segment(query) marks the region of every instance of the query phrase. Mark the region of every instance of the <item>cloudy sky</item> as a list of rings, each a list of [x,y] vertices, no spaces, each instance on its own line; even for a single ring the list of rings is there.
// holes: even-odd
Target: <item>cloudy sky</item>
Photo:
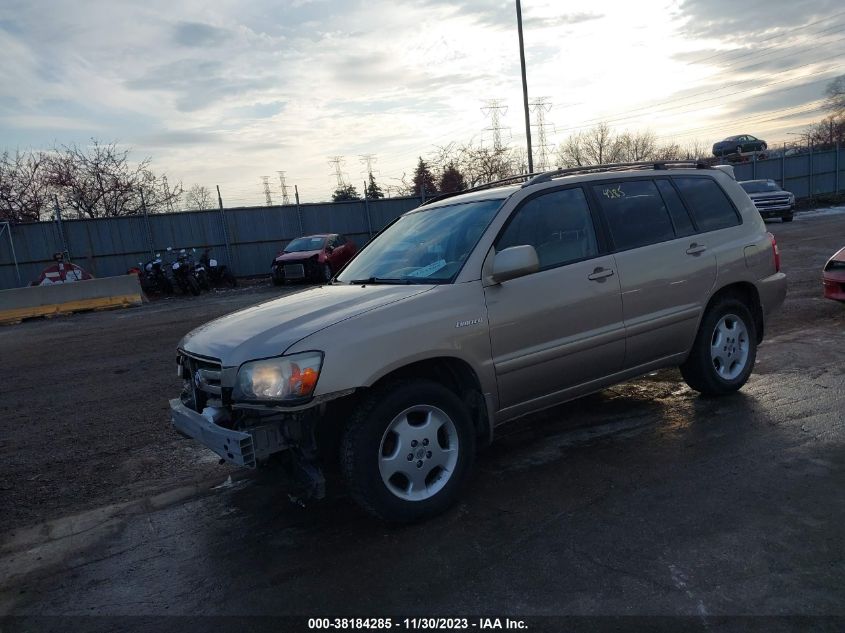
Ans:
[[[516,20],[513,0],[367,0],[214,0],[75,1],[3,0],[0,14],[0,148],[48,148],[56,144],[84,143],[91,137],[132,147],[135,158],[152,157],[154,168],[185,184],[220,185],[227,206],[264,203],[262,176],[268,176],[278,198],[278,170],[285,170],[288,184],[298,184],[304,202],[328,199],[335,183],[328,157],[344,155],[343,174],[355,184],[363,180],[362,154],[375,154],[377,178],[385,187],[412,170],[417,157],[451,141],[492,141],[484,101],[497,98],[509,109],[500,111],[508,142],[524,144]],[[522,0],[530,99],[545,97],[552,106],[546,115],[550,143],[604,119],[618,130],[651,130],[663,140],[712,142],[730,134],[750,132],[774,143],[823,116],[818,108],[826,82],[845,71],[845,6],[838,0],[598,0]]]

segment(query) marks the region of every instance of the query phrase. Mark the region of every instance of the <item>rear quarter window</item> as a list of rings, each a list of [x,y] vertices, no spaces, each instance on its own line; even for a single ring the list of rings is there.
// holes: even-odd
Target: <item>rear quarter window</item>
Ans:
[[[727,195],[715,181],[709,178],[677,177],[673,179],[687,207],[692,214],[700,231],[706,232],[739,225],[741,220]]]
[[[609,182],[593,186],[593,191],[602,209],[616,250],[621,251],[675,239],[675,233],[667,208],[653,180],[625,180],[616,182]]]

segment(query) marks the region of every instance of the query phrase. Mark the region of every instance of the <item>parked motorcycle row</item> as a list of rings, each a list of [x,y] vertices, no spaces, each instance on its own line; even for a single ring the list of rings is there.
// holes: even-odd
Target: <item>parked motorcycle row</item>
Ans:
[[[205,249],[199,259],[195,259],[198,251],[194,248],[175,251],[172,247],[168,247],[163,258],[160,253],[156,253],[155,257],[145,263],[139,262],[138,267],[127,271],[138,275],[142,288],[145,292],[170,295],[177,289],[183,294],[199,295],[203,290],[209,291],[215,286],[235,287],[238,282],[226,265],[211,257],[209,249]]]

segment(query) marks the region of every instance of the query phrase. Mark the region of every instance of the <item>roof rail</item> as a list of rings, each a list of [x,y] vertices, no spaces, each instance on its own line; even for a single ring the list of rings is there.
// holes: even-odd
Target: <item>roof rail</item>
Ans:
[[[536,175],[522,185],[525,187],[549,181],[555,178],[572,175],[608,171],[623,171],[637,169],[665,170],[671,168],[689,168],[702,169],[709,168],[705,163],[695,160],[667,160],[660,161],[616,163],[558,169]]]
[[[423,206],[455,196],[491,188],[524,179],[523,187],[550,181],[554,178],[577,174],[594,173],[606,171],[619,171],[635,169],[642,169],[663,170],[671,168],[685,168],[706,169],[711,167],[699,160],[666,160],[664,161],[632,162],[604,164],[560,169],[544,172],[513,175],[505,178],[458,191],[445,193],[432,197],[419,206]]]
[[[424,206],[429,204],[435,202],[455,196],[491,188],[519,180],[523,180],[541,175],[543,173],[539,173],[518,174],[487,183],[480,184],[470,188],[457,191],[440,194],[429,199],[419,206]]]

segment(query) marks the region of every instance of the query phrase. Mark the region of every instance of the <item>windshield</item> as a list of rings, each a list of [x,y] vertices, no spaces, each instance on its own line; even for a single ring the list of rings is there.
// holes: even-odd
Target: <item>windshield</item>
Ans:
[[[740,183],[740,184],[747,193],[758,193],[772,191],[781,191],[780,187],[773,181],[748,181]]]
[[[367,280],[373,283],[443,283],[451,281],[458,272],[492,219],[503,203],[503,199],[463,203],[429,208],[423,207],[402,217],[382,232],[355,257],[338,277],[338,281],[346,283],[356,283]]]
[[[290,253],[295,252],[301,252],[318,250],[322,249],[326,239],[326,236],[317,236],[313,237],[304,237],[293,240],[284,248],[284,252]]]

